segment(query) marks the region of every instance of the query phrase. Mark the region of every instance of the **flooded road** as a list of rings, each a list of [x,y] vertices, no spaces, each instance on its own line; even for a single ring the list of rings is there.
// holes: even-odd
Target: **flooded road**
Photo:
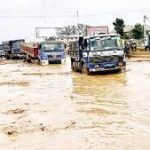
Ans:
[[[0,64],[0,149],[3,150],[128,150],[150,150],[150,65],[150,61],[136,61],[131,59],[128,63],[126,72],[104,75],[93,75],[89,76],[71,72],[69,63],[59,65],[39,66],[35,64],[29,64],[18,61],[2,61]]]

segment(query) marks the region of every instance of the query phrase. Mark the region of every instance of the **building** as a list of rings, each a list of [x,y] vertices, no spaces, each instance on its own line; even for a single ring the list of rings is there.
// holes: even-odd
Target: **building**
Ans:
[[[86,26],[86,35],[88,36],[100,34],[108,34],[109,32],[109,30],[108,26]]]

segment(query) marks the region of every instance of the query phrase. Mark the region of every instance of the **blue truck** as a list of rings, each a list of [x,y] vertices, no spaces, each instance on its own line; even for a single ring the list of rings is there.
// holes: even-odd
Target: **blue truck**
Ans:
[[[45,41],[40,43],[38,57],[38,61],[41,65],[42,64],[57,63],[60,64],[64,62],[65,58],[65,46],[63,42],[61,41],[53,40],[51,41]]]
[[[70,47],[71,67],[73,71],[89,74],[92,72],[103,72],[117,70],[115,71],[120,71],[126,68],[125,54],[124,53],[123,47],[122,40],[119,35],[97,35],[99,36],[84,37],[80,37],[76,40],[71,43]]]
[[[34,60],[38,60],[38,63],[42,65],[47,65],[51,63],[56,63],[61,64],[65,59],[65,50],[64,43],[60,41],[42,41],[44,42],[36,43],[25,43],[21,44],[21,50],[24,56],[24,60],[28,62],[32,62]]]
[[[2,42],[4,48],[5,54],[6,59],[13,59],[13,58],[22,56],[22,51],[21,53],[20,45],[26,41],[23,39],[19,39],[17,40],[13,40]]]

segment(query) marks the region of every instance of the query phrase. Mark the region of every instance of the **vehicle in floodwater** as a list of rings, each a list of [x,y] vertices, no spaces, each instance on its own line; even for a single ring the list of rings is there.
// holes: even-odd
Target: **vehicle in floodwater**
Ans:
[[[37,60],[38,58],[39,45],[36,43],[22,43],[21,46],[21,50],[23,54],[23,58],[25,62],[26,61],[30,63],[34,60]]]
[[[22,56],[22,51],[21,53],[20,45],[26,41],[23,39],[19,39],[17,40],[13,40],[2,42],[4,49],[5,53],[5,57],[8,59],[13,59],[13,58]]]
[[[101,35],[103,36],[98,36],[84,37],[86,38],[81,37],[80,36],[78,40],[72,42],[70,50],[71,49],[70,53],[71,59],[71,67],[73,71],[77,71],[88,74],[92,72],[97,72],[114,71],[112,70],[120,71],[124,69],[125,69],[126,65],[125,56],[123,48],[122,40],[119,35]]]
[[[58,41],[54,40],[56,41],[45,41],[40,43],[40,46],[38,55],[38,59],[39,63],[44,64],[54,63],[58,63],[61,64],[65,59],[65,46],[63,42],[62,41]]]
[[[150,50],[150,31],[146,36],[146,38],[144,42],[146,43],[144,43],[145,45],[145,50]]]
[[[48,65],[46,64],[53,63],[57,63],[61,64],[64,61],[65,57],[65,50],[64,43],[60,41],[43,41],[45,42],[41,42],[37,44],[35,43],[25,43],[21,45],[22,52],[24,53],[24,58],[29,62],[33,62],[31,61],[37,59],[39,64]]]
[[[0,56],[1,58],[5,56],[5,53],[3,44],[0,44]]]

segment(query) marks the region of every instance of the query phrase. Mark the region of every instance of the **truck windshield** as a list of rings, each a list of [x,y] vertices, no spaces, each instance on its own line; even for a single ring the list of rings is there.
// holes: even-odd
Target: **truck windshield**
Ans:
[[[13,43],[12,42],[12,47],[15,49],[20,49],[20,46],[23,41],[18,41]]]
[[[64,44],[62,43],[45,43],[47,44],[42,44],[42,50],[45,51],[60,51],[64,49]]]
[[[123,45],[122,46],[122,42],[120,38],[110,38],[108,39],[97,39],[92,41],[91,44],[91,51],[94,50],[109,50],[114,48],[121,49]]]
[[[0,50],[3,50],[3,46],[1,44],[0,46]]]

